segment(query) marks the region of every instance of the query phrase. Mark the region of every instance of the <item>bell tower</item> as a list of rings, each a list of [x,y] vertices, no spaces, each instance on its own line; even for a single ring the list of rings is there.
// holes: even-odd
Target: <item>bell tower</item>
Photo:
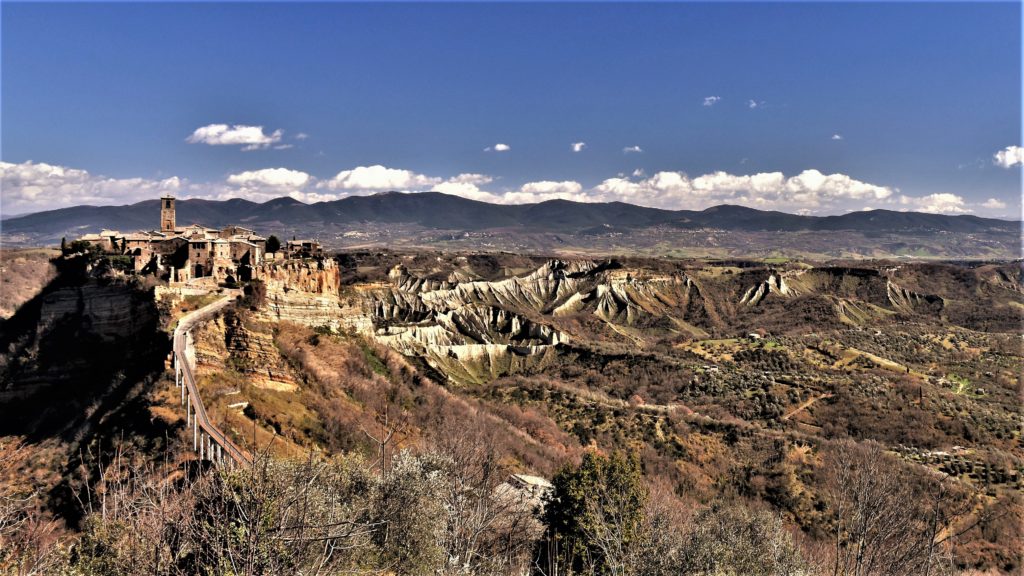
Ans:
[[[161,198],[161,210],[160,219],[162,232],[168,232],[173,233],[176,227],[175,216],[175,198],[171,196],[167,195],[162,197]]]

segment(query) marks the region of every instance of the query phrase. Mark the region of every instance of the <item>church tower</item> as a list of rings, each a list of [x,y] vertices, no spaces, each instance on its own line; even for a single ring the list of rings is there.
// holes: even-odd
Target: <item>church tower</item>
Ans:
[[[161,223],[161,231],[166,232],[173,233],[176,227],[175,218],[175,201],[174,197],[168,195],[161,197],[161,215],[160,219]]]

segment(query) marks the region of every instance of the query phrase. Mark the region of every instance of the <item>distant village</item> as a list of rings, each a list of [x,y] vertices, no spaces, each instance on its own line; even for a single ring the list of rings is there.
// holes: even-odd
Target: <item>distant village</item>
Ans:
[[[134,271],[139,274],[153,274],[174,283],[184,283],[194,279],[211,278],[219,282],[250,281],[256,276],[256,267],[268,260],[319,258],[324,254],[319,241],[306,239],[293,239],[268,248],[268,239],[245,227],[230,225],[217,229],[195,224],[179,228],[176,223],[175,197],[163,196],[160,200],[160,230],[124,233],[114,230],[104,230],[97,234],[87,234],[79,238],[79,242],[87,242],[105,253],[131,257]]]

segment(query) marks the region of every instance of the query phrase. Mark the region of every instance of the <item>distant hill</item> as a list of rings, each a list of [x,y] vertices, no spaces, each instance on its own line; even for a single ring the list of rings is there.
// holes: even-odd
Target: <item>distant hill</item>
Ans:
[[[729,205],[716,206],[700,211],[655,209],[618,202],[604,203],[584,203],[556,200],[534,204],[498,205],[435,192],[417,193],[390,192],[369,196],[354,196],[334,201],[307,204],[285,197],[259,203],[238,199],[219,201],[196,199],[177,202],[177,219],[179,224],[199,223],[210,226],[241,224],[258,229],[291,230],[298,235],[355,223],[409,224],[428,229],[459,231],[475,231],[512,228],[526,231],[566,234],[594,232],[594,227],[619,230],[639,229],[660,225],[686,229],[710,228],[723,230],[785,232],[842,230],[868,233],[935,232],[975,233],[984,232],[1020,232],[1020,222],[961,215],[956,216],[876,210],[822,217],[797,215]],[[158,199],[121,206],[78,206],[7,218],[2,221],[2,231],[9,241],[20,243],[50,243],[106,228],[127,231],[156,228],[159,211]]]

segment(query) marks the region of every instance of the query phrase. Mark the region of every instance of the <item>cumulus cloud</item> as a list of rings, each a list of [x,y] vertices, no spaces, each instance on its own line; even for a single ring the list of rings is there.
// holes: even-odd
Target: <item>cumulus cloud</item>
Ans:
[[[486,147],[483,151],[505,152],[511,150],[511,148],[509,145],[502,143],[498,143],[494,145]]]
[[[523,184],[518,191],[505,192],[502,197],[502,203],[512,204],[533,203],[557,199],[584,202],[591,200],[589,196],[583,193],[583,186],[577,181],[537,181]]]
[[[714,105],[722,98],[718,96],[706,96],[703,101],[703,106],[710,107]]]
[[[319,185],[331,190],[362,191],[397,191],[420,190],[430,188],[442,182],[442,179],[427,176],[408,170],[388,168],[382,165],[361,166],[348,170],[343,170],[329,180]]]
[[[230,175],[227,179],[228,183],[237,186],[268,188],[301,188],[311,181],[311,176],[307,173],[300,171],[283,168],[270,168],[252,171],[247,171],[237,174]]]
[[[906,207],[911,210],[921,212],[939,214],[959,214],[973,212],[966,207],[966,203],[963,197],[950,193],[934,193],[921,197],[916,197],[900,196],[898,200],[899,204]]]
[[[238,172],[219,182],[194,183],[175,177],[157,179],[135,178],[112,178],[76,169],[42,163],[27,162],[20,164],[0,162],[0,181],[3,191],[3,209],[7,215],[81,204],[120,204],[155,198],[166,192],[182,197],[239,198],[261,201],[285,195],[307,202],[333,200],[355,194],[393,190],[417,192],[431,190],[487,202],[509,204],[533,203],[556,199],[584,202],[622,201],[640,205],[672,209],[700,209],[725,203],[797,213],[838,213],[859,210],[867,206],[952,214],[969,213],[972,207],[992,211],[1006,209],[1006,202],[993,198],[975,205],[952,193],[938,193],[917,197],[903,195],[895,188],[862,181],[844,174],[826,174],[812,168],[788,177],[781,172],[738,174],[719,171],[692,177],[680,171],[661,171],[648,176],[639,170],[607,179],[590,189],[573,180],[545,180],[528,182],[518,187],[498,187],[492,175],[464,173],[448,177],[428,175],[381,165],[360,166],[338,172],[333,178],[320,180],[305,172],[282,167]]]
[[[638,153],[642,153],[643,151],[641,147],[637,145],[625,147],[624,146],[623,151],[624,154]]]
[[[501,204],[514,204],[535,203],[549,200],[562,199],[583,202],[591,200],[578,181],[540,181],[524,183],[519,189],[500,191],[487,191],[480,187],[494,182],[492,177],[479,174],[460,174],[434,186],[433,191],[460,196],[475,200]]]
[[[842,209],[856,201],[886,201],[894,195],[894,189],[863,182],[842,174],[825,174],[813,169],[788,178],[780,172],[761,173],[750,175],[736,175],[720,171],[692,178],[683,172],[663,171],[644,179],[613,178],[605,180],[593,189],[593,197],[605,201],[616,200],[663,208],[686,208],[699,209],[722,203],[734,203],[763,209],[816,210]]]
[[[334,194],[320,194],[310,189],[315,180],[309,173],[285,168],[267,168],[229,175],[225,181],[227,186],[213,184],[204,186],[200,189],[192,190],[190,196],[199,196],[220,200],[239,198],[260,202],[286,196],[305,202],[312,202],[334,200],[344,195]]]
[[[1002,150],[995,153],[993,158],[996,164],[1004,168],[1011,168],[1015,166],[1019,166],[1024,165],[1024,149],[1020,146],[1011,145]]]
[[[294,139],[299,140],[305,140],[309,138],[308,134],[301,132],[294,134]]]
[[[754,109],[758,107],[763,103],[760,103],[752,99],[748,101],[748,108],[753,109]]]
[[[495,203],[501,200],[499,196],[481,189],[481,186],[491,183],[494,179],[487,175],[472,173],[465,173],[458,175],[438,184],[434,185],[433,191],[459,196],[470,199]]]
[[[573,152],[578,153],[585,149],[587,143],[580,141],[582,142],[577,142],[571,143],[571,148]]]
[[[132,178],[115,178],[92,174],[85,170],[28,161],[20,164],[0,162],[0,189],[2,193],[2,206],[4,215],[18,214],[78,205],[105,205],[130,203],[153,198],[165,193],[175,193],[187,187],[187,181],[174,176],[160,179]]]
[[[215,124],[211,124],[196,129],[186,140],[188,143],[214,145],[241,145],[243,151],[248,151],[267,148],[280,142],[283,136],[283,131],[279,129],[270,134],[265,134],[262,126]]]
[[[842,135],[837,133],[836,133],[831,136],[831,140],[837,141],[842,140],[844,139]]]

